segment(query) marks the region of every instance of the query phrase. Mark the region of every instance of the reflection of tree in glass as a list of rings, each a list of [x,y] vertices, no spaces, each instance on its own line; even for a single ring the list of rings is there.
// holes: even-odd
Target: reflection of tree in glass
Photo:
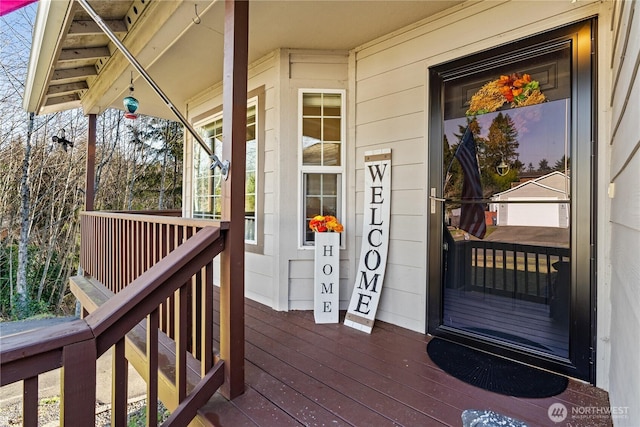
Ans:
[[[546,158],[544,158],[539,161],[538,170],[538,171],[543,172],[547,172],[551,171],[551,167],[549,166],[548,161]]]
[[[480,151],[480,165],[483,184],[483,189],[485,196],[490,196],[498,192],[506,190],[510,188],[512,182],[517,181],[519,172],[523,166],[519,159],[518,146],[519,148],[518,135],[518,131],[512,118],[507,114],[499,113],[493,120],[489,128],[489,132]],[[500,175],[496,169],[503,161],[508,166],[508,170],[504,175]]]
[[[570,158],[565,160],[565,155],[563,155],[560,160],[556,161],[556,162],[553,167],[554,172],[555,171],[559,171],[564,172],[565,170],[565,164],[566,162],[566,167],[568,171],[570,168]]]
[[[511,168],[520,169],[520,164],[517,150],[519,146],[518,138],[518,132],[512,119],[508,114],[499,113],[491,123],[488,136],[485,142],[484,153],[485,166],[493,165],[497,165],[502,161],[507,162]]]
[[[467,123],[473,134],[476,143],[484,196],[488,197],[498,192],[503,191],[511,187],[511,183],[518,180],[518,173],[524,166],[519,160],[518,143],[518,132],[512,118],[507,114],[499,113],[492,121],[486,138],[481,136],[481,127],[475,118]],[[459,132],[454,134],[457,140],[456,144],[450,147],[448,140],[444,139],[444,164],[449,167],[448,174],[445,178],[445,186],[444,197],[449,198],[460,198],[463,177],[459,163],[452,160],[467,126],[459,126]],[[497,167],[502,161],[508,165],[508,171],[503,175],[498,174]]]

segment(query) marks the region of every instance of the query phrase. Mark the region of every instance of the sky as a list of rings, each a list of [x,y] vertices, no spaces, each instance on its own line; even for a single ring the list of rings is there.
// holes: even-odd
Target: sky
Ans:
[[[37,3],[30,5],[0,17],[0,101],[6,106],[11,104],[15,108],[21,108],[22,100],[31,44],[31,32],[37,8]]]
[[[508,114],[514,122],[518,133],[519,151],[519,160],[527,167],[531,162],[536,169],[541,159],[546,159],[551,167],[565,155],[565,140],[568,136],[566,131],[567,115],[571,115],[567,105],[570,100],[564,99],[531,106],[500,111],[504,114]],[[466,125],[467,117],[457,119],[447,120],[445,124],[445,133],[451,146],[458,142],[453,133],[459,133],[459,125]],[[486,137],[488,133],[491,122],[500,112],[495,112],[478,116],[478,120],[481,126],[481,136]]]

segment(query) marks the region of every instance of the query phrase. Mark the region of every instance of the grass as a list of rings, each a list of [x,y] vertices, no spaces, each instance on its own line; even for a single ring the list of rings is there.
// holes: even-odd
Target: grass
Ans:
[[[146,413],[147,409],[146,404],[136,411],[131,413],[128,418],[127,427],[146,427]],[[159,400],[158,405],[158,411],[157,415],[158,423],[164,422],[170,415],[169,412]]]
[[[59,404],[60,402],[60,397],[58,396],[52,396],[54,397],[50,397],[41,399],[39,403],[42,405]]]

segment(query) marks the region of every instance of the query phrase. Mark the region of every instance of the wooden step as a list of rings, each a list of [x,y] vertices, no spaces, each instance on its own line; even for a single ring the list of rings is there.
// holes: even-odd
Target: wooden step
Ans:
[[[169,411],[173,411],[179,404],[175,382],[175,341],[162,332],[158,330],[158,397]],[[115,294],[98,281],[90,277],[80,276],[70,277],[70,289],[81,304],[85,315],[91,314]],[[126,336],[125,356],[143,379],[148,383],[149,377],[146,351],[147,323],[144,319],[132,329]],[[201,381],[200,370],[200,363],[188,352],[187,357],[187,394]],[[205,426],[211,425],[204,417],[197,416],[190,425]]]

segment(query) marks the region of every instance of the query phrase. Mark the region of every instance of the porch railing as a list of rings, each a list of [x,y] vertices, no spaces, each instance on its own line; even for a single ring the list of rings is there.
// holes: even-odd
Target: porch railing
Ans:
[[[502,242],[482,241],[455,241],[448,240],[448,256],[447,287],[464,286],[467,290],[493,294],[545,304],[549,304],[554,292],[557,292],[557,286],[568,286],[568,283],[557,283],[566,280],[565,272],[570,260],[570,248],[519,244]]]
[[[80,263],[85,275],[93,277],[115,294],[119,292],[157,262],[204,227],[213,225],[226,230],[227,224],[218,221],[161,216],[134,212],[125,213],[101,212],[84,212],[81,219],[81,256]],[[160,330],[175,340],[180,315],[186,317],[181,326],[188,337],[188,347],[195,357],[200,360],[202,352],[209,353],[210,348],[201,346],[203,332],[210,336],[210,331],[203,331],[201,326],[212,324],[203,315],[210,313],[214,302],[208,300],[211,296],[203,295],[203,284],[211,284],[213,280],[212,264],[191,278],[183,296],[184,312],[176,312],[176,295],[170,295],[159,309]]]
[[[149,365],[147,402],[153,408],[158,396],[158,335],[165,334],[175,340],[175,387],[177,398],[167,425],[186,425],[195,415],[197,410],[224,382],[223,362],[215,357],[213,347],[213,260],[224,248],[225,224],[208,221],[135,214],[92,212],[82,214],[81,266],[86,273],[105,285],[112,297],[82,319],[63,325],[4,338],[1,342],[0,357],[3,385],[24,379],[24,426],[37,426],[38,374],[61,367],[61,424],[66,425],[93,425],[95,421],[95,360],[114,345],[114,385],[115,389],[111,425],[126,425],[126,384],[125,335],[140,325],[146,329],[146,357]],[[200,361],[200,384],[187,388],[187,362],[191,356]],[[155,418],[155,411],[148,410],[148,414]]]

